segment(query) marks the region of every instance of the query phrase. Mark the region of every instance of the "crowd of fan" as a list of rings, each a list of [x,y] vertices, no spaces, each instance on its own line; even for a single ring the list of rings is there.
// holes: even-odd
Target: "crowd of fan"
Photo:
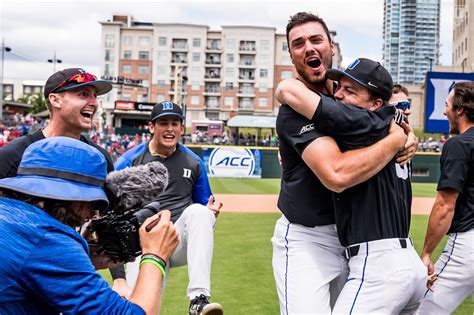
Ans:
[[[196,131],[195,133],[183,137],[183,143],[189,144],[237,145],[250,146],[278,146],[278,137],[272,134],[259,138],[249,133],[247,135],[239,134],[230,134],[226,131],[221,135],[208,136],[207,132]],[[15,114],[4,118],[2,125],[0,122],[0,147],[16,138],[28,133],[30,133],[42,128],[47,125],[48,119],[36,118],[29,114],[25,115]],[[106,149],[110,154],[114,160],[120,156],[125,151],[150,139],[150,135],[147,130],[143,130],[144,132],[140,134],[130,135],[118,135],[113,133],[106,136],[95,131],[91,131],[89,135],[92,140]],[[432,137],[426,138],[419,138],[418,152],[441,152],[443,144],[447,141],[444,135],[438,140]]]

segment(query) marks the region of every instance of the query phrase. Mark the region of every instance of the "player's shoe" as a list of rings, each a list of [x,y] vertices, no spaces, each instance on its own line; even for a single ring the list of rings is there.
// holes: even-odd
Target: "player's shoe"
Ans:
[[[223,309],[221,305],[217,303],[210,303],[207,297],[203,294],[199,295],[201,296],[196,296],[195,298],[190,301],[189,311],[189,315],[222,315],[223,313]]]

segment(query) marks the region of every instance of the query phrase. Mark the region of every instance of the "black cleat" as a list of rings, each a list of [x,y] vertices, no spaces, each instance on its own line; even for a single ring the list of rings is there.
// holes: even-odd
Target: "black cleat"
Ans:
[[[203,294],[199,295],[201,296],[196,296],[195,298],[190,301],[189,314],[190,315],[223,315],[223,309],[221,305],[217,303],[209,303],[209,301],[207,297]]]

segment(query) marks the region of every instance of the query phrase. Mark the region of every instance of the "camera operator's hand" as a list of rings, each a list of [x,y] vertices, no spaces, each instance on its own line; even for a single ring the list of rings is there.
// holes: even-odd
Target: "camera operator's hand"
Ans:
[[[219,202],[216,201],[213,195],[211,195],[208,201],[207,207],[213,212],[216,218],[218,216],[223,205],[223,203],[219,201]]]
[[[164,210],[146,220],[145,220],[139,231],[140,235],[140,243],[143,253],[152,253],[162,258],[166,261],[168,261],[177,246],[179,242],[178,234],[173,224],[170,220],[171,214],[170,210]],[[157,224],[155,226],[156,220],[159,220]],[[150,229],[147,233],[147,226]]]
[[[98,252],[99,248],[93,245],[94,244],[88,241],[94,240],[93,235],[90,231],[88,227],[92,221],[87,221],[81,228],[80,233],[83,238],[88,242],[89,246],[89,255],[90,259],[96,270],[104,269],[109,268],[113,268],[123,264],[124,263],[117,263],[113,262],[110,258],[105,255],[105,252]]]

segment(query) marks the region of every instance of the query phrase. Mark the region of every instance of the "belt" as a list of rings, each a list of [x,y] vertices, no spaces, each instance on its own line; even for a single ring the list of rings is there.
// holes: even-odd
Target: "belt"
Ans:
[[[409,238],[400,238],[398,239],[386,239],[367,242],[354,245],[345,248],[343,254],[348,260],[352,257],[357,256],[361,251],[361,247],[363,250],[363,252],[368,252],[370,249],[372,252],[377,251],[402,248],[403,250],[409,246],[413,247],[413,241]]]

